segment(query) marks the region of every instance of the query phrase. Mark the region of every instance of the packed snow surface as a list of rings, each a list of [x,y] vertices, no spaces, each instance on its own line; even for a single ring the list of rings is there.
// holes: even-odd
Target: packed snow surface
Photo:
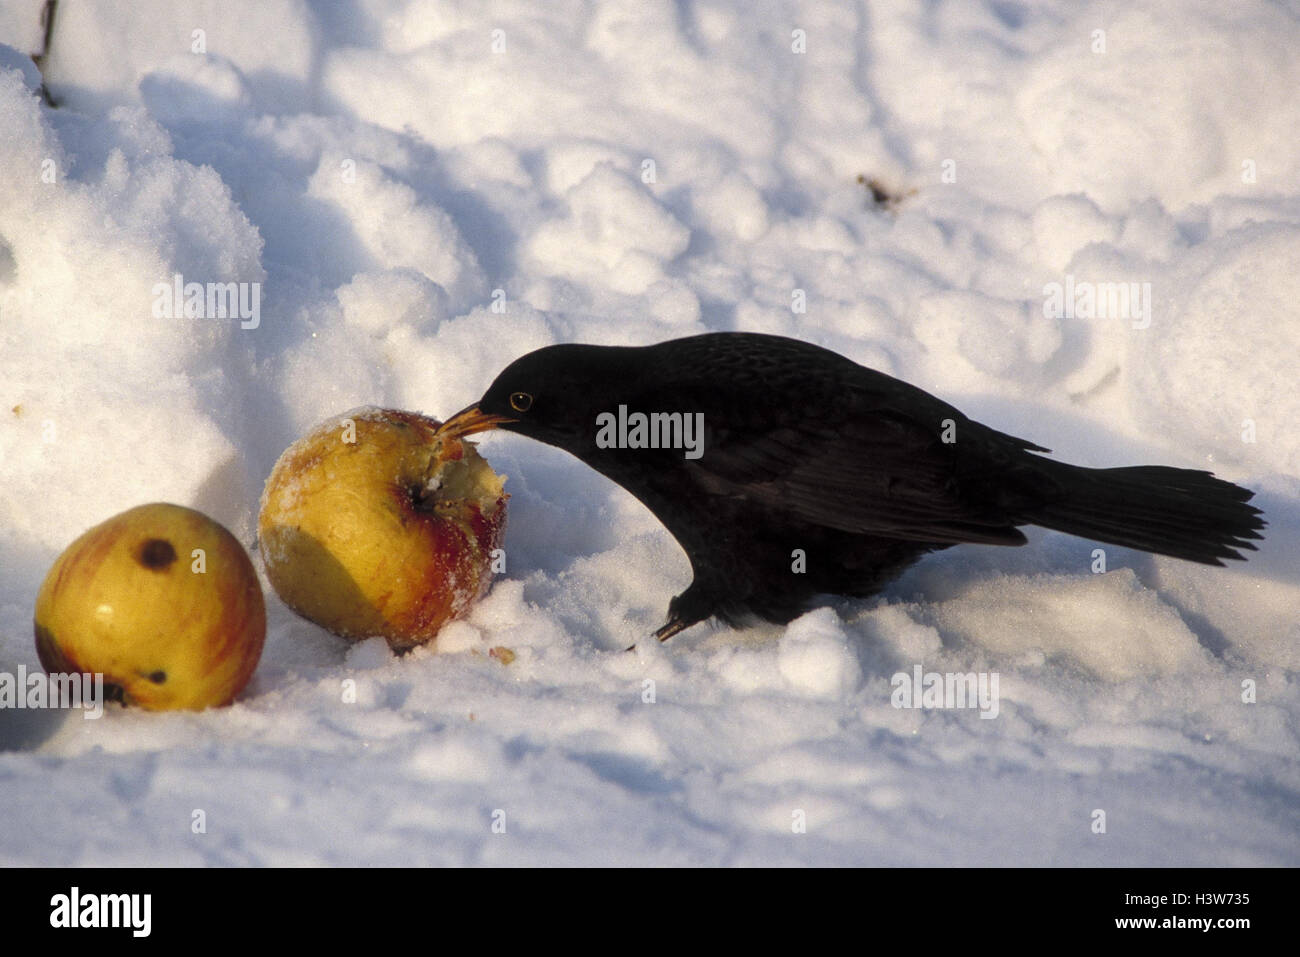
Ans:
[[[1300,6],[1264,0],[1162,2],[575,2],[216,0],[60,4],[42,75],[57,108],[39,97],[40,0],[12,0],[0,13],[0,672],[38,669],[31,624],[34,597],[54,557],[85,529],[135,504],[165,500],[205,510],[254,550],[258,495],[279,453],[319,422],[353,407],[379,404],[445,417],[473,401],[510,359],[550,343],[644,344],[715,329],[802,337],[934,392],[976,418],[1088,466],[1163,464],[1206,469],[1256,490],[1270,528],[1250,562],[1207,568],[1033,529],[1024,549],[962,546],[928,558],[873,601],[834,600],[784,627],[692,629],[663,646],[646,639],[691,577],[685,556],[646,508],[572,457],[514,435],[486,434],[479,449],[509,480],[508,565],[484,600],[429,648],[396,658],[378,638],[352,645],[295,616],[268,591],[269,639],[255,678],[234,706],[202,713],[0,711],[0,864],[820,864],[1295,865],[1300,862],[1300,148]],[[918,666],[925,673],[997,676],[997,709],[895,707]],[[227,318],[190,318],[158,288],[193,282],[256,290]],[[1123,285],[1122,315],[1096,307]]]

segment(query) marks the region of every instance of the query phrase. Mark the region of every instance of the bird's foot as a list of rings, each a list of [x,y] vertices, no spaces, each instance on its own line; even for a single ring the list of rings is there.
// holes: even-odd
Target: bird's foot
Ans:
[[[698,584],[694,581],[691,587],[671,600],[668,611],[668,620],[651,635],[661,643],[709,617],[709,604]],[[634,651],[637,645],[632,645],[625,651]]]
[[[679,619],[671,618],[668,622],[652,633],[651,637],[658,639],[661,642],[665,642],[670,638],[689,627],[692,623],[686,622]],[[638,645],[634,644],[624,650],[630,652],[634,651]]]
[[[652,634],[651,637],[656,638],[661,642],[665,642],[674,635],[688,627],[688,624],[675,619],[671,619]],[[634,644],[624,650],[630,652],[634,651],[638,645]]]
[[[673,618],[669,618],[671,619],[654,632],[653,637],[657,638],[660,642],[664,642],[675,635],[689,627],[692,623],[681,619]]]

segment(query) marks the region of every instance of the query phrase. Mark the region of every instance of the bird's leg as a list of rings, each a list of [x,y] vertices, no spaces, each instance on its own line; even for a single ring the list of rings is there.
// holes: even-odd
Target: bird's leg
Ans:
[[[698,576],[685,591],[671,600],[669,604],[667,621],[651,635],[663,643],[675,635],[710,616],[712,605],[707,592],[701,585]],[[624,650],[629,651],[635,650],[636,644]]]
[[[666,623],[654,632],[652,633],[652,637],[656,638],[661,642],[665,642],[670,638],[682,631],[690,627],[693,622],[688,622],[676,617],[670,617]],[[635,644],[625,649],[629,653],[635,650],[636,646]]]
[[[709,617],[708,602],[705,591],[700,587],[698,579],[685,591],[670,601],[668,620],[651,635],[662,643],[695,624]],[[634,650],[634,645],[626,650]]]
[[[653,633],[653,637],[663,642],[695,624],[709,617],[711,610],[711,601],[707,596],[708,592],[697,575],[688,588],[670,601],[667,622]]]
[[[671,619],[654,632],[653,636],[661,642],[667,641],[670,638],[689,627],[693,624],[677,618],[669,618]]]

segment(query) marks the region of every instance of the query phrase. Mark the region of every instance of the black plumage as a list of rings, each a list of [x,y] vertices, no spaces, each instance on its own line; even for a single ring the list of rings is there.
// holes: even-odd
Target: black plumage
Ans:
[[[798,615],[821,593],[868,597],[926,553],[961,543],[1019,545],[1026,541],[1018,526],[1037,525],[1103,542],[1215,565],[1240,557],[1265,525],[1249,491],[1202,471],[1156,466],[1092,469],[1045,459],[1045,448],[984,426],[918,388],[820,347],[790,338],[750,333],[713,333],[641,347],[558,345],[534,351],[509,364],[477,403],[446,422],[444,434],[464,435],[499,427],[564,449],[626,488],[650,509],[687,552],[694,574],[693,583],[672,601],[660,639],[713,616],[735,625],[754,617],[784,624]],[[704,444],[695,458],[682,448],[599,447],[598,436],[622,405],[626,412],[702,414]]]

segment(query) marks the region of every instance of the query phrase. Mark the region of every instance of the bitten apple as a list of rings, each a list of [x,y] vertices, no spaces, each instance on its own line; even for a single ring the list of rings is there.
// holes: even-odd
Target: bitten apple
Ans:
[[[38,657],[48,673],[103,673],[105,685],[125,701],[153,710],[197,709],[229,703],[246,685],[261,657],[266,625],[263,597],[254,567],[241,544],[222,526],[200,512],[174,504],[154,503],[130,509],[85,532],[60,555],[46,576],[37,597],[34,619]]]
[[[489,588],[494,552],[503,542],[506,513],[505,476],[498,476],[468,441],[437,438],[438,421],[417,413],[365,407],[327,421],[285,450],[265,485],[259,519],[260,546],[269,580],[282,600],[297,613],[339,635],[354,640],[381,634],[398,652],[432,640],[444,623],[465,613]]]

